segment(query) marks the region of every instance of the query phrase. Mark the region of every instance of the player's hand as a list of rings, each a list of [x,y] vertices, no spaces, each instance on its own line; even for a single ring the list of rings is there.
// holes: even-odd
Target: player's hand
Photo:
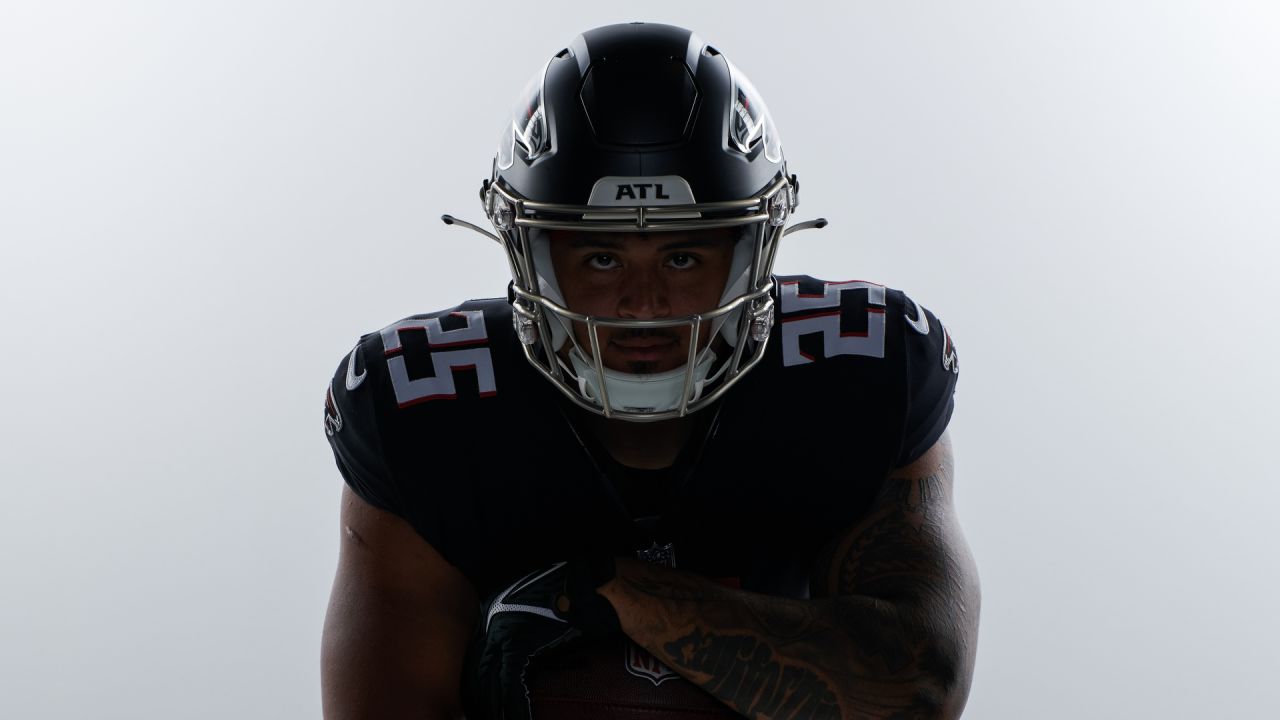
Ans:
[[[531,658],[585,637],[601,637],[621,632],[617,614],[607,599],[597,593],[596,589],[614,577],[615,567],[612,557],[600,560],[562,562],[527,575],[486,602],[464,662],[462,685],[464,709],[469,720],[530,720],[525,674]]]

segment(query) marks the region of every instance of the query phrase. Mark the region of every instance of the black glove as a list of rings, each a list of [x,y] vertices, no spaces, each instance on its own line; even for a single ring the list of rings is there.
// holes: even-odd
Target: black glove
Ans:
[[[613,558],[562,562],[529,574],[485,602],[465,659],[462,683],[464,710],[469,720],[530,720],[530,714],[525,675],[531,658],[582,638],[601,637],[621,632],[617,615],[609,601],[595,591],[614,577],[616,571]]]

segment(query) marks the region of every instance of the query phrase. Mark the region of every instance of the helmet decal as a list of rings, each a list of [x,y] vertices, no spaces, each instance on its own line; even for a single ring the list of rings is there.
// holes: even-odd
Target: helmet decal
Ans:
[[[731,126],[729,140],[736,149],[745,154],[750,153],[757,145],[762,144],[766,158],[771,162],[780,162],[782,158],[781,140],[763,99],[749,79],[730,62],[726,59],[733,82],[733,101]]]
[[[496,162],[499,169],[509,169],[514,162],[517,146],[525,160],[531,161],[535,159],[549,148],[549,137],[547,132],[546,113],[543,101],[543,85],[547,68],[551,61],[547,62],[539,72],[528,81],[514,110],[510,128],[504,130],[500,138]]]

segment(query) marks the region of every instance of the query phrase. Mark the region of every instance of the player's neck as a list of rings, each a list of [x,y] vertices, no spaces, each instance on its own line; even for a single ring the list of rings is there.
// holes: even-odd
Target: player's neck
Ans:
[[[700,424],[694,416],[656,422],[642,423],[606,419],[598,416],[592,416],[587,420],[590,431],[615,461],[622,465],[638,469],[661,469],[673,465],[696,427]]]

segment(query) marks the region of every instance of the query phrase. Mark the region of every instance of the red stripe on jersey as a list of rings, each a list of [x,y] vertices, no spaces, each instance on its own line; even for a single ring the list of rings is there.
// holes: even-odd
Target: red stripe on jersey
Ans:
[[[487,338],[468,340],[446,343],[434,344],[428,343],[428,347],[432,350],[446,348],[451,348],[469,346],[481,346],[487,344]],[[384,350],[384,357],[390,357],[401,354],[404,350],[403,346]]]
[[[458,395],[454,394],[442,394],[425,396],[403,403],[398,403],[398,408],[402,409],[430,401],[443,399],[452,400],[456,400]]]

